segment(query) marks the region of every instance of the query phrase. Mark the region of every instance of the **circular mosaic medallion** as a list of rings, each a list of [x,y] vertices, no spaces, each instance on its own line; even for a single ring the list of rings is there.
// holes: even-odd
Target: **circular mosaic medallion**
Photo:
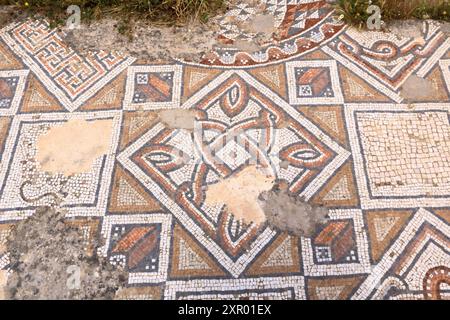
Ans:
[[[344,28],[344,24],[334,17],[332,7],[322,0],[264,0],[257,6],[252,6],[246,3],[238,4],[219,20],[220,29],[219,40],[222,46],[203,58],[202,64],[228,66],[248,66],[267,63],[286,59],[290,57],[309,52],[335,36]]]

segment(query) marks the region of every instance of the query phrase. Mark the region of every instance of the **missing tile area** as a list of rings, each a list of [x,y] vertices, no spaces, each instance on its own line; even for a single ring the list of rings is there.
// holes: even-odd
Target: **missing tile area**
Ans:
[[[266,174],[255,166],[249,166],[237,174],[208,187],[206,194],[206,204],[211,205],[224,204],[227,210],[233,214],[237,219],[247,223],[253,223],[260,224],[265,221],[265,215],[258,201],[258,196],[263,192],[271,189],[274,184],[274,177]]]
[[[113,120],[101,120],[89,121],[76,119],[72,119],[61,125],[50,128],[47,133],[38,137],[37,146],[37,159],[41,171],[43,171],[55,174],[61,173],[66,176],[70,176],[79,173],[88,172],[97,158],[107,153],[110,147],[112,132]]]

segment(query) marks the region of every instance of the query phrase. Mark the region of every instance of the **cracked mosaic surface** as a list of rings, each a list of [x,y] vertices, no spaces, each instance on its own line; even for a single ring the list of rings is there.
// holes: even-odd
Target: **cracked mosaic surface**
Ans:
[[[279,38],[253,55],[233,49],[220,49],[198,64],[176,61],[163,65],[139,65],[134,58],[102,52],[83,57],[64,43],[64,34],[50,30],[44,21],[28,21],[10,25],[0,31],[0,268],[9,269],[8,253],[4,251],[4,243],[11,225],[33,213],[37,206],[58,204],[85,226],[87,237],[104,237],[107,241],[99,251],[114,264],[124,266],[129,273],[129,286],[123,295],[146,299],[446,299],[450,298],[450,153],[449,134],[450,42],[433,22],[425,22],[419,38],[392,37],[378,32],[359,33],[334,20],[324,1],[305,0],[267,0],[266,13],[274,15]],[[329,221],[308,238],[281,232],[264,223],[259,225],[240,222],[222,206],[205,204],[205,188],[244,170],[256,154],[276,180],[286,184],[289,192],[313,204],[330,208]],[[73,119],[92,121],[109,119],[113,127],[106,154],[96,159],[90,171],[69,176],[41,172],[36,161],[36,142],[40,135]],[[157,111],[164,109],[190,109],[205,129],[205,139],[199,140],[190,129],[172,127],[157,120]],[[422,100],[407,103],[400,88],[410,75],[427,80],[434,91]],[[237,33],[231,21],[245,21],[253,9],[243,6],[229,12],[236,18],[223,20],[221,40],[230,42],[253,35]],[[232,137],[235,131],[245,132],[239,145]],[[209,148],[214,148],[218,163],[205,151]]]

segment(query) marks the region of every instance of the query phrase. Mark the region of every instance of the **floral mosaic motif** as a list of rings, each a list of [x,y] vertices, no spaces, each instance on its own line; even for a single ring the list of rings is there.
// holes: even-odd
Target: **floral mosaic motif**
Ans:
[[[119,161],[139,179],[147,188],[161,187],[167,198],[173,197],[182,217],[192,221],[205,232],[208,242],[212,240],[221,247],[220,253],[211,252],[221,261],[233,264],[248,252],[248,248],[268,239],[267,235],[272,234],[266,226],[246,225],[236,220],[222,206],[212,207],[205,205],[205,187],[216,183],[242,170],[251,164],[251,160],[255,159],[269,168],[277,179],[287,182],[291,191],[296,194],[304,194],[311,191],[311,184],[320,182],[324,168],[333,168],[340,159],[347,156],[346,151],[334,145],[328,146],[318,140],[304,127],[277,106],[275,101],[269,99],[252,85],[252,78],[246,73],[227,73],[212,82],[221,82],[213,90],[201,97],[194,97],[186,102],[183,107],[192,105],[198,115],[197,122],[202,128],[201,137],[187,130],[167,128],[160,123],[151,128],[133,144],[118,156]],[[237,132],[243,132],[238,138],[233,135]],[[250,264],[250,259],[246,258],[244,265]],[[261,123],[268,129],[261,129]],[[169,211],[177,211],[169,206]],[[279,164],[284,161],[283,169]],[[196,232],[188,227],[194,235]],[[286,108],[291,108],[285,103]]]

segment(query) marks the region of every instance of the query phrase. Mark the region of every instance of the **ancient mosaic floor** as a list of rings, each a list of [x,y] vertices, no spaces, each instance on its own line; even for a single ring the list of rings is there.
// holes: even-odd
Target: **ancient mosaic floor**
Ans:
[[[114,263],[123,265],[129,272],[129,295],[142,298],[165,299],[249,298],[302,299],[437,299],[450,297],[450,42],[434,22],[425,22],[420,38],[405,38],[383,33],[358,33],[335,20],[322,0],[266,0],[267,11],[274,16],[278,30],[276,41],[251,55],[228,47],[209,54],[198,64],[176,61],[163,65],[144,64],[134,58],[103,52],[82,56],[64,44],[64,34],[51,30],[44,21],[30,21],[13,24],[0,31],[0,241],[4,242],[12,224],[32,214],[37,206],[59,204],[85,232],[86,240],[104,236],[107,243],[99,251]],[[244,223],[219,204],[211,205],[205,201],[205,189],[248,169],[250,155],[258,154],[276,181],[285,183],[291,193],[313,204],[330,208],[329,221],[311,237],[298,237],[269,227],[267,223]],[[70,171],[58,174],[42,170],[37,154],[40,137],[67,126],[75,128],[77,123],[102,129],[108,146],[84,172]],[[206,138],[198,141],[190,128],[175,128],[158,121],[157,114],[160,109],[193,110],[197,122],[202,124]],[[221,42],[228,43],[253,35],[239,33],[231,21],[243,21],[255,10],[247,5],[239,5],[229,13],[235,18],[221,20]],[[402,86],[412,76],[431,82],[431,94],[412,102],[402,95]],[[242,145],[232,139],[223,145],[218,143],[237,130],[245,132]],[[211,161],[204,149],[216,144],[215,154],[222,162]],[[9,269],[8,253],[0,251],[0,268]],[[76,140],[60,138],[63,150]],[[263,143],[255,143],[263,129],[266,135]]]

